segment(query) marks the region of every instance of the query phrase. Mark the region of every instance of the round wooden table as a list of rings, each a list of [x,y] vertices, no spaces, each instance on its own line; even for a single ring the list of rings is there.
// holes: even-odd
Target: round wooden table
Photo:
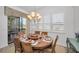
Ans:
[[[52,39],[51,41],[39,40],[37,44],[32,46],[34,50],[35,49],[44,49],[50,46],[52,42]]]
[[[53,40],[44,40],[48,37],[45,37],[45,39],[43,38],[38,39],[38,37],[33,37],[33,36],[29,38],[31,39],[26,41],[28,42],[24,41],[27,43],[31,43],[33,49],[44,49],[50,46]],[[38,44],[32,45],[32,41],[38,42],[36,43]],[[41,36],[40,35],[40,37],[41,37]],[[50,37],[50,39],[51,39],[51,38]]]

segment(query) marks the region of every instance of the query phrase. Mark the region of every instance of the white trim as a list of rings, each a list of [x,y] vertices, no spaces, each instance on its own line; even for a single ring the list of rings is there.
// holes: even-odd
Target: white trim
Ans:
[[[29,13],[15,6],[7,6],[10,8],[17,10],[26,14],[27,14]]]

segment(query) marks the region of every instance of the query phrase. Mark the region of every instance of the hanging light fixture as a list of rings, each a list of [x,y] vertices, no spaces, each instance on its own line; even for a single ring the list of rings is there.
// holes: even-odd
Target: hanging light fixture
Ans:
[[[31,13],[27,15],[27,18],[30,20],[39,21],[42,17],[39,13],[32,11],[33,12],[29,12]]]

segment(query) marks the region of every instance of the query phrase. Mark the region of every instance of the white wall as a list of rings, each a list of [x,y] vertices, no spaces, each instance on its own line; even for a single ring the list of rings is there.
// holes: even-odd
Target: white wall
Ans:
[[[75,6],[74,9],[74,16],[75,16],[74,21],[75,23],[74,22],[75,25],[74,30],[76,31],[74,32],[79,32],[79,6]]]
[[[8,45],[7,32],[7,18],[8,17],[4,16],[4,7],[0,6],[0,48],[4,47]]]
[[[74,8],[72,7],[67,7],[65,14],[65,31],[67,35],[67,37],[74,37],[74,24],[75,26],[74,21]]]

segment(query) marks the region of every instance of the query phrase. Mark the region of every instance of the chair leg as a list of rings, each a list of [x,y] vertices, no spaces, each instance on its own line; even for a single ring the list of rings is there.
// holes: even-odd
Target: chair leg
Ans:
[[[56,53],[55,49],[53,52]]]
[[[16,49],[15,52],[16,54]]]
[[[56,53],[55,49],[51,52]]]

